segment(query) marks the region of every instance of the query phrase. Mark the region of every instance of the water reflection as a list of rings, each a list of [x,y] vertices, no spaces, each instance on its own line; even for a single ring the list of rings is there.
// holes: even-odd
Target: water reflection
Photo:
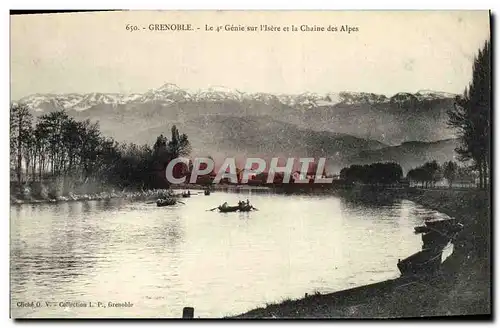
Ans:
[[[68,312],[55,308],[26,309],[13,307],[13,316],[72,317],[179,317],[184,306],[192,305],[200,317],[212,317],[240,313],[268,302],[275,302],[287,297],[297,298],[314,291],[329,292],[398,276],[397,259],[411,255],[421,247],[420,238],[413,234],[413,227],[421,223],[425,211],[410,201],[386,200],[379,203],[357,199],[326,196],[288,196],[265,193],[230,193],[216,192],[209,196],[192,196],[185,205],[168,208],[158,208],[154,204],[130,203],[120,200],[13,206],[11,210],[11,275],[12,305],[18,300],[42,299],[89,301],[132,301],[134,308],[109,309],[104,313],[94,309],[76,308]],[[221,213],[206,211],[226,201],[232,205],[247,197],[260,211],[236,213]]]
[[[404,200],[393,197],[382,197],[384,198],[368,197],[343,197],[340,202],[343,215],[349,217],[354,217],[361,220],[372,220],[375,218],[379,223],[383,221],[386,224],[390,224],[397,228],[401,223],[401,221],[408,218],[408,213],[405,213],[405,209],[408,205]]]

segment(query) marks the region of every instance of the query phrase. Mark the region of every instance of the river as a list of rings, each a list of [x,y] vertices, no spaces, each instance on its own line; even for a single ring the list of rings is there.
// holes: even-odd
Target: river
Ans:
[[[13,317],[115,317],[180,318],[184,306],[194,306],[195,317],[212,318],[238,314],[266,304],[317,292],[326,293],[398,277],[397,262],[421,249],[421,237],[413,233],[414,226],[421,224],[424,217],[443,215],[406,200],[386,201],[382,203],[355,201],[335,196],[289,196],[266,193],[250,194],[215,192],[208,196],[197,194],[173,207],[162,207],[142,202],[131,203],[118,199],[99,201],[15,205],[11,206],[11,309]],[[258,211],[248,213],[221,213],[207,210],[227,201],[230,205],[248,198]],[[110,307],[110,303],[129,303],[125,307]]]

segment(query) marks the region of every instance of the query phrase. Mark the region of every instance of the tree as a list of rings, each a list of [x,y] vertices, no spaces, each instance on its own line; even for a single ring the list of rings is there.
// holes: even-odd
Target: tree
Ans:
[[[11,155],[15,155],[15,170],[18,183],[20,187],[22,183],[22,163],[23,155],[26,155],[26,149],[30,146],[32,133],[32,115],[30,112],[28,107],[22,104],[12,104],[10,107],[10,137]]]
[[[447,162],[445,162],[443,166],[443,175],[447,180],[450,188],[451,188],[453,183],[455,180],[457,176],[458,166],[455,162],[451,161]]]
[[[174,125],[171,130],[171,139],[168,143],[168,151],[170,156],[170,160],[172,159],[189,155],[191,151],[191,147],[190,143],[186,134],[180,135],[178,130],[176,126]]]
[[[67,149],[64,140],[64,129],[70,119],[65,111],[61,110],[62,111],[51,112],[41,116],[38,123],[44,131],[44,136],[46,139],[49,163],[50,165],[50,170],[53,176],[59,175],[63,169],[62,167],[66,160],[67,155],[66,151]]]
[[[408,172],[407,176],[409,180],[414,181],[418,184],[419,182],[421,185],[421,187],[427,186],[430,180],[430,175],[426,169],[422,166],[411,170]]]
[[[32,127],[31,125],[27,127],[27,133],[23,141],[24,146],[23,148],[22,155],[24,160],[25,166],[25,170],[26,180],[28,180],[30,176],[30,168],[32,172],[32,177],[34,174],[33,163],[35,163],[35,146],[34,148],[35,141]]]
[[[161,157],[163,153],[166,153],[167,149],[167,138],[162,134],[159,136],[158,136],[156,141],[153,147],[153,151],[156,157]]]
[[[35,157],[36,161],[34,163],[35,167],[38,163],[38,177],[41,182],[44,171],[45,172],[47,157],[46,155],[48,146],[47,141],[48,130],[46,128],[40,121],[35,125],[34,134],[35,142],[33,146],[35,149]],[[36,167],[32,174],[36,174]]]
[[[424,172],[424,176],[426,184],[433,186],[434,186],[436,182],[440,180],[439,174],[440,170],[440,166],[435,160],[431,162],[426,162],[422,167],[422,168]]]
[[[437,181],[441,180],[441,168],[439,164],[435,161],[427,162],[419,167],[415,168],[411,170],[407,173],[407,178],[411,181],[418,183],[416,184],[421,183],[422,187],[434,186]]]
[[[479,188],[485,188],[488,183],[490,163],[490,142],[491,92],[491,47],[489,39],[480,50],[474,60],[472,81],[465,90],[463,96],[456,98],[454,109],[448,112],[449,119],[448,124],[457,130],[460,141],[460,145],[456,150],[461,161],[473,160],[475,168],[479,173]]]
[[[62,143],[64,146],[64,150],[67,154],[67,161],[63,161],[61,164],[64,173],[72,175],[76,173],[75,166],[77,162],[78,151],[82,148],[83,144],[83,139],[80,133],[83,129],[82,130],[82,125],[77,122],[73,118],[69,118],[62,123]]]
[[[80,157],[82,165],[82,174],[86,181],[87,180],[92,178],[97,179],[99,178],[94,174],[96,171],[98,163],[98,159],[101,151],[100,147],[103,140],[99,127],[98,123],[92,123],[88,120],[85,120],[80,127],[82,139],[82,146],[80,152]]]

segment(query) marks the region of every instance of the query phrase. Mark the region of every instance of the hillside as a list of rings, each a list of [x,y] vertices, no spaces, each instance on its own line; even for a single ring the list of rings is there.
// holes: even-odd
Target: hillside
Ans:
[[[239,158],[260,156],[264,158],[279,157],[327,157],[331,169],[338,170],[346,158],[362,150],[370,150],[377,149],[387,146],[377,141],[359,138],[346,134],[327,132],[321,132],[299,128],[295,125],[275,120],[268,117],[251,116],[247,117],[239,117],[219,115],[212,115],[199,118],[177,124],[179,129],[188,134],[193,146],[193,155],[213,155],[217,160],[229,156],[234,156]],[[139,131],[135,129],[136,133],[132,134],[135,140],[144,140],[151,144],[156,136],[162,133],[168,135],[171,125],[167,124]]]

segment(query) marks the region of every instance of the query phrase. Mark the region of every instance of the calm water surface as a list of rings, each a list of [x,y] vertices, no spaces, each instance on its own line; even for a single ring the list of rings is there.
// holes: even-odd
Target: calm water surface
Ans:
[[[243,194],[216,192],[209,196],[196,195],[184,200],[185,205],[159,208],[154,204],[116,200],[11,206],[11,307],[13,317],[180,317],[184,306],[194,306],[196,317],[218,317],[237,314],[282,299],[303,297],[305,293],[336,291],[399,276],[397,261],[421,249],[421,238],[413,233],[413,227],[422,223],[424,217],[443,215],[425,209],[412,202],[402,200],[380,204],[356,202],[333,196],[287,196],[271,194]],[[227,201],[232,204],[247,197],[260,211],[248,213],[222,213],[205,211]],[[47,302],[92,302],[94,307],[45,306]],[[131,302],[134,306],[126,308],[97,308],[97,302]],[[40,307],[17,307],[20,302],[40,301]]]

